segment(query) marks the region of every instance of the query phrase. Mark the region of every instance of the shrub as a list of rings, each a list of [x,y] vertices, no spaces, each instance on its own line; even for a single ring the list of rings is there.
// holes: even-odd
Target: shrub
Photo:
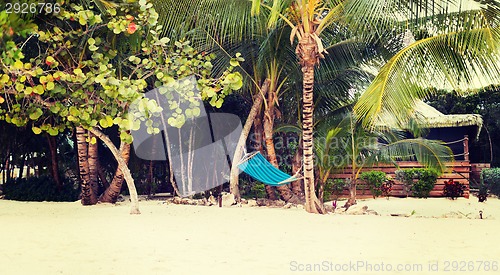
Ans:
[[[446,184],[445,185],[443,195],[453,200],[459,197],[463,196],[464,190],[465,192],[466,187],[465,185],[457,181],[453,181],[453,179],[451,179],[444,183]]]
[[[265,189],[265,185],[261,183],[254,183],[254,184],[251,188],[251,190],[253,197],[258,198],[266,198],[267,196],[266,190]]]
[[[371,192],[374,198],[378,197],[383,194],[382,189],[382,187],[387,180],[386,174],[384,172],[378,171],[368,171],[370,172],[365,172],[361,173],[360,178],[361,180],[365,181]]]
[[[410,194],[416,197],[423,198],[427,198],[434,187],[437,181],[438,173],[434,169],[422,168],[411,168],[413,169],[397,170],[396,173],[396,179],[404,183],[406,194],[408,195]]]
[[[500,168],[491,168],[487,169],[483,169],[481,173],[481,177],[484,184],[491,194],[493,194],[499,197],[500,197]]]
[[[487,200],[488,194],[488,190],[487,186],[483,183],[481,183],[479,187],[479,191],[477,197],[479,202],[483,202]]]
[[[335,201],[339,198],[342,192],[345,188],[347,185],[345,181],[345,180],[337,178],[338,179],[328,179],[325,184],[323,196],[323,201],[327,201],[331,199],[331,195]]]
[[[393,186],[394,182],[391,177],[387,177],[387,181],[386,181],[382,184],[381,189],[382,195],[386,197],[388,199]]]
[[[57,190],[56,185],[51,176],[43,175],[39,177],[24,178],[7,181],[4,185],[4,190],[5,198],[10,200],[29,201],[77,201],[80,191],[77,185],[70,181],[63,185],[62,190]]]

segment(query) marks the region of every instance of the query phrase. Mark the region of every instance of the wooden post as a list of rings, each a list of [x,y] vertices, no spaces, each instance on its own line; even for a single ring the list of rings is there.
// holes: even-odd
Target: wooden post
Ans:
[[[469,139],[467,134],[466,136],[465,134],[463,143],[464,149],[464,160],[467,161],[469,160],[469,141],[468,143]]]

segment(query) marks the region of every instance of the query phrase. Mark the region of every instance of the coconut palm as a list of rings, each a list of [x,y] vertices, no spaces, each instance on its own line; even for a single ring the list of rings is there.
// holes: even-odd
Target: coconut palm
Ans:
[[[445,145],[441,141],[429,140],[421,138],[406,138],[405,132],[393,129],[379,127],[374,130],[363,126],[351,111],[343,114],[326,118],[318,123],[315,139],[315,151],[318,162],[320,192],[318,196],[322,197],[322,187],[333,171],[349,168],[352,176],[348,179],[349,198],[345,206],[349,207],[356,203],[356,187],[359,175],[363,168],[372,166],[378,163],[389,163],[397,165],[397,161],[408,160],[415,160],[421,163],[426,167],[433,168],[440,173],[444,172],[446,168],[445,163],[453,160],[451,149]]]
[[[396,39],[408,41],[411,33],[410,25],[426,29],[428,35],[399,51],[383,68],[356,106],[357,117],[373,123],[383,109],[399,118],[408,118],[414,99],[424,96],[422,83],[431,85],[438,79],[457,85],[462,82],[471,81],[474,76],[481,75],[491,80],[498,77],[498,59],[494,56],[498,51],[499,31],[498,18],[499,14],[498,1],[435,1],[429,2],[401,1],[363,1],[359,0],[333,1],[309,0],[279,0],[267,1],[253,0],[253,11],[258,14],[262,6],[269,11],[269,28],[284,23],[292,28],[291,41],[298,40],[296,51],[303,74],[303,128],[304,171],[307,211],[317,213],[324,212],[315,195],[314,187],[313,136],[313,106],[314,70],[325,53],[321,33],[330,26],[347,23],[360,38],[365,34],[373,33],[378,36],[384,36],[390,29]],[[473,7],[465,2],[482,3],[480,7]]]
[[[416,100],[429,96],[435,89],[426,89],[432,87],[465,92],[466,90],[500,82],[500,1],[495,0],[461,1],[436,1],[435,9],[426,8],[419,14],[401,14],[400,21],[405,23],[404,32],[404,48],[387,61],[367,90],[361,97],[354,109],[360,119],[367,125],[373,126],[377,123],[384,123],[388,120],[399,121],[405,123],[410,119]],[[352,9],[360,13],[371,10],[368,5],[360,5]],[[375,14],[365,17],[369,21]]]

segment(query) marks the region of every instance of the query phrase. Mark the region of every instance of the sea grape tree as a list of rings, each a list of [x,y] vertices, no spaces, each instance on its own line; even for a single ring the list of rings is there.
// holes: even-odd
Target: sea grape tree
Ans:
[[[88,165],[99,136],[112,151],[119,162],[118,172],[127,179],[131,196],[135,191],[132,178],[125,164],[130,151],[131,136],[130,132],[139,128],[142,121],[160,113],[162,109],[154,99],[148,99],[143,96],[144,91],[173,83],[177,79],[194,75],[203,99],[218,107],[222,105],[225,96],[242,86],[241,74],[232,71],[243,60],[238,56],[231,60],[231,66],[220,76],[212,77],[212,65],[213,55],[198,52],[186,41],[171,42],[167,37],[159,37],[158,15],[150,3],[142,0],[136,5],[112,6],[103,11],[91,6],[85,7],[72,4],[62,4],[59,14],[48,14],[48,23],[34,28],[30,37],[18,43],[8,43],[1,54],[3,58],[0,67],[0,119],[18,126],[29,126],[36,135],[46,131],[49,135],[57,135],[66,129],[76,129],[80,171],[82,182],[82,204],[96,204],[98,197],[91,175],[92,167]],[[185,118],[199,115],[199,105],[177,110],[178,116],[166,118],[171,126],[181,127]],[[122,142],[119,151],[100,130],[112,127],[117,127]],[[115,201],[122,183],[118,180],[107,189],[113,188],[114,192],[104,192],[110,201]],[[133,110],[140,113],[130,114],[129,108],[132,101],[140,103],[141,107]],[[160,129],[146,122],[150,133],[158,133]],[[139,212],[135,205],[132,212]],[[191,95],[186,91],[185,98]]]

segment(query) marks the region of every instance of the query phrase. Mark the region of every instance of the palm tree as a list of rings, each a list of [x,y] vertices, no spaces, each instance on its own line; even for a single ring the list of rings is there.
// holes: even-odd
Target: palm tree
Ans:
[[[382,128],[370,129],[361,124],[351,111],[342,115],[336,115],[319,122],[315,138],[315,150],[318,162],[320,192],[318,196],[322,197],[322,187],[333,171],[349,168],[352,173],[348,183],[349,193],[349,198],[345,206],[349,207],[356,203],[356,187],[359,175],[363,168],[372,166],[378,163],[389,163],[397,165],[397,161],[406,160],[415,160],[427,167],[433,168],[441,174],[446,168],[445,163],[453,160],[451,149],[439,141],[416,138],[406,138],[405,133],[399,130]]]
[[[274,27],[279,22],[288,24],[292,30],[291,41],[298,40],[296,51],[303,74],[303,140],[306,211],[323,214],[324,210],[315,195],[314,187],[313,136],[313,107],[314,69],[324,56],[325,50],[320,36],[325,29],[331,25],[350,24],[350,28],[355,30],[358,39],[371,33],[383,38],[388,33],[395,38],[387,42],[393,43],[397,40],[408,40],[404,34],[408,32],[410,23],[419,28],[426,28],[437,35],[429,35],[396,53],[392,59],[388,61],[356,106],[357,118],[373,123],[383,109],[399,118],[408,118],[415,99],[424,96],[421,83],[432,85],[437,78],[455,84],[472,80],[474,76],[481,75],[493,79],[498,79],[499,66],[497,61],[499,34],[499,2],[494,0],[490,1],[475,10],[470,7],[462,10],[462,1],[433,1],[433,3],[408,1],[364,1],[358,0],[332,1],[310,0],[279,0],[267,1],[253,0],[253,12],[259,13],[261,6],[269,10],[269,26]],[[467,1],[479,3],[483,1]],[[420,75],[427,79],[421,80]]]
[[[409,8],[408,13],[401,17],[404,24],[402,35],[404,39],[403,48],[390,58],[380,70],[377,76],[357,103],[354,109],[359,119],[363,119],[363,124],[372,126],[376,123],[384,123],[388,120],[398,121],[405,123],[410,120],[416,100],[425,98],[438,89],[455,90],[463,93],[470,89],[486,86],[490,84],[500,83],[500,0],[472,1],[464,1],[436,1],[434,6],[424,7],[420,15],[415,8]],[[366,12],[370,7],[360,5],[355,12]],[[364,19],[369,21],[374,15],[369,15]],[[423,31],[422,25],[427,26]],[[432,87],[437,89],[426,89]]]
[[[253,0],[252,12],[259,14],[261,5],[270,11],[269,18],[269,27],[275,27],[277,23],[280,19],[290,26],[291,30],[290,40],[292,44],[297,37],[298,43],[295,51],[299,61],[303,75],[302,96],[302,130],[304,173],[304,187],[306,203],[305,206],[306,211],[313,213],[327,213],[324,207],[318,199],[315,193],[314,157],[313,144],[313,130],[314,122],[313,118],[314,106],[313,92],[314,86],[314,76],[315,68],[327,52],[324,47],[320,35],[340,14],[344,5],[330,1],[330,9],[320,0],[289,1],[273,0],[271,6],[266,4],[272,1],[265,1]]]

